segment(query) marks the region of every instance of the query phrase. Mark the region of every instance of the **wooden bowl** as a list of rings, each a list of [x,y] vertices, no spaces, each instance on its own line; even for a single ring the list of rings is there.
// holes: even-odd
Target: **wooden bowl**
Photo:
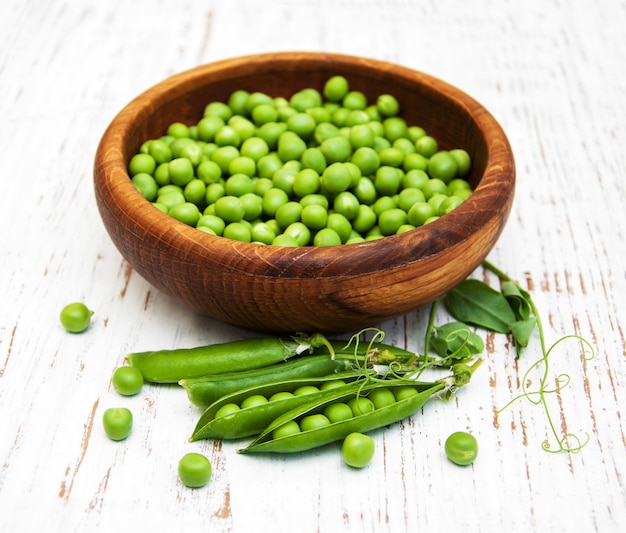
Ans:
[[[508,217],[514,196],[515,170],[512,150],[502,128],[485,108],[460,90],[428,75],[382,61],[325,53],[275,53],[236,58],[201,66],[171,77],[138,96],[116,116],[104,134],[96,152],[94,172],[95,197],[103,222],[113,242],[132,267],[155,287],[198,312],[231,324],[266,333],[320,332],[333,333],[354,331],[405,314],[442,296],[476,269],[497,241]],[[335,73],[348,77],[351,88],[362,91],[371,99],[386,92],[396,95],[408,124],[421,126],[439,141],[440,149],[464,148],[472,155],[473,167],[468,180],[476,190],[470,198],[452,212],[434,222],[405,233],[363,243],[328,247],[282,247],[245,243],[206,234],[177,221],[157,210],[136,191],[127,172],[127,162],[145,140],[162,136],[171,122],[197,123],[209,101],[225,101],[233,90],[261,91],[274,96],[287,96],[306,87],[322,88],[324,82]]]

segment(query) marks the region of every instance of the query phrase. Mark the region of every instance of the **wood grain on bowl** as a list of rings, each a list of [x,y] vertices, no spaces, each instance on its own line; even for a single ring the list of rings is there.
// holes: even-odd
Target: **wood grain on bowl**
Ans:
[[[496,242],[508,218],[514,196],[515,168],[511,147],[500,125],[482,105],[455,87],[433,77],[396,65],[369,59],[323,53],[275,53],[236,58],[205,65],[171,77],[137,97],[116,116],[101,139],[95,159],[94,180],[96,200],[104,224],[118,250],[139,274],[160,290],[205,315],[254,330],[268,332],[323,331],[329,333],[353,331],[406,313],[438,298],[469,275],[481,263]],[[171,122],[197,123],[209,101],[225,101],[234,90],[262,91],[273,96],[288,96],[305,87],[321,88],[326,80],[337,73],[347,77],[352,88],[363,92],[371,99],[387,92],[397,97],[407,123],[421,126],[438,141],[442,149],[463,148],[471,154],[473,166],[468,180],[475,192],[458,208],[433,223],[408,232],[365,243],[328,247],[287,248],[246,243],[209,235],[176,221],[156,209],[135,189],[126,170],[129,159],[145,140],[162,136]]]

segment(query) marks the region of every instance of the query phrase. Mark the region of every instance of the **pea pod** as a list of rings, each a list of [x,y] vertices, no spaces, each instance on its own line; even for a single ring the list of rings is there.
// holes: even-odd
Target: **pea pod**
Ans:
[[[430,384],[412,396],[405,398],[385,407],[322,427],[273,439],[273,431],[291,421],[296,420],[306,415],[321,412],[325,406],[338,401],[345,402],[355,397],[355,391],[339,390],[320,401],[313,401],[299,406],[285,413],[277,418],[247,447],[237,451],[242,454],[267,452],[282,453],[290,453],[299,452],[311,449],[344,439],[349,434],[355,432],[363,433],[386,426],[404,419],[418,412],[425,403],[435,394],[442,391],[449,386],[442,380]],[[407,385],[406,381],[398,380],[387,382],[373,382],[362,387],[359,391],[359,395],[366,395],[369,391],[382,387],[392,388]]]
[[[288,361],[253,370],[208,376],[197,378],[180,380],[179,384],[186,390],[190,402],[200,407],[205,408],[221,398],[232,393],[252,387],[265,385],[287,380],[307,377],[312,378],[328,375],[337,372],[347,370],[353,367],[353,362],[348,359],[333,359],[328,355],[308,355],[292,359]]]
[[[322,334],[315,334],[310,337],[299,335],[290,339],[276,338],[264,338],[241,340],[192,348],[138,352],[128,354],[125,359],[133,366],[139,369],[146,381],[156,383],[177,383],[181,380],[206,376],[261,368],[287,360],[315,347],[327,344],[328,340]],[[332,352],[332,346],[328,349]]]
[[[281,414],[301,405],[321,401],[325,398],[333,396],[336,390],[356,391],[363,385],[364,370],[355,370],[332,374],[327,376],[314,378],[304,378],[276,381],[272,383],[250,387],[225,396],[212,404],[204,411],[196,425],[190,440],[196,441],[208,438],[237,439],[258,434],[270,423]],[[254,395],[262,395],[268,397],[277,392],[291,392],[302,386],[313,385],[320,386],[323,382],[342,380],[349,382],[333,389],[295,396],[280,400],[276,400],[252,407],[241,409],[223,416],[215,417],[221,407],[228,404],[239,404],[245,399]]]

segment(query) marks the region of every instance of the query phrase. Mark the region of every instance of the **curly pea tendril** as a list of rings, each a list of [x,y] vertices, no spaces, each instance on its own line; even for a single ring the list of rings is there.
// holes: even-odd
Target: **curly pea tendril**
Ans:
[[[570,384],[571,380],[570,375],[566,373],[559,374],[556,378],[556,388],[549,389],[550,371],[550,356],[554,350],[567,340],[576,339],[584,345],[581,357],[585,362],[594,358],[594,350],[589,341],[578,335],[568,335],[561,337],[546,350],[545,335],[540,315],[533,300],[529,297],[528,302],[536,319],[536,323],[541,349],[541,357],[530,366],[525,373],[522,381],[521,394],[514,398],[496,412],[496,416],[517,401],[523,398],[535,405],[540,405],[543,409],[551,432],[557,444],[556,448],[553,448],[548,438],[541,444],[542,450],[552,453],[578,453],[590,442],[590,436],[586,432],[584,438],[572,433],[561,434],[557,429],[547,400],[547,394],[558,394]],[[530,390],[526,384],[531,382],[530,375],[534,370],[538,369],[543,365],[543,373],[537,390]],[[484,266],[498,276],[502,280],[515,282],[508,276],[489,262],[485,261]]]
[[[546,396],[550,394],[559,393],[570,384],[571,379],[568,373],[559,374],[556,378],[556,388],[548,389],[549,384],[550,362],[549,358],[555,348],[568,339],[577,339],[588,348],[583,350],[581,357],[587,361],[593,359],[594,355],[593,348],[587,340],[577,335],[567,335],[556,341],[550,348],[546,350],[543,341],[543,333],[540,328],[540,333],[542,348],[542,357],[533,363],[524,374],[522,385],[522,393],[511,400],[503,407],[496,412],[497,416],[515,402],[523,398],[535,405],[540,405],[543,409],[551,432],[557,444],[556,448],[552,448],[551,442],[547,438],[542,444],[542,449],[550,453],[559,453],[563,452],[578,453],[591,441],[587,432],[584,439],[573,433],[560,434],[554,422],[547,400]],[[529,377],[532,371],[540,367],[544,365],[542,377],[537,390],[529,390],[527,385],[530,381]]]

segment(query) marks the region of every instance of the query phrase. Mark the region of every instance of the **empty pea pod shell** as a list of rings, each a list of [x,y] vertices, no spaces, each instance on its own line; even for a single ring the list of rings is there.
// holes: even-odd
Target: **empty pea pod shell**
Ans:
[[[273,421],[248,447],[238,450],[239,453],[291,453],[305,451],[344,439],[349,434],[353,432],[363,433],[377,429],[402,420],[418,412],[425,403],[435,394],[445,389],[447,385],[442,381],[429,383],[425,389],[423,382],[418,388],[418,392],[414,395],[390,405],[352,418],[323,427],[306,431],[275,439],[272,436],[273,431],[287,422],[309,414],[319,412],[328,404],[339,401],[345,402],[356,396],[354,391],[349,392],[337,390],[336,394],[329,396],[322,401],[314,402],[297,407],[283,414]],[[377,382],[366,385],[359,390],[359,394],[365,396],[367,392],[378,387],[388,387],[407,386],[407,381],[400,381],[394,382]]]

